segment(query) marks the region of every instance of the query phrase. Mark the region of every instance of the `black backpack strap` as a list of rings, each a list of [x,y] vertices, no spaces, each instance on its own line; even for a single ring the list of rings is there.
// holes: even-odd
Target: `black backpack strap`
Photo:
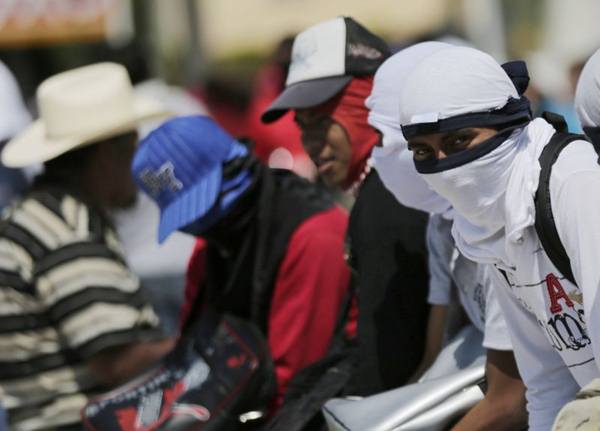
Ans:
[[[548,111],[544,111],[541,115],[541,117],[553,126],[557,132],[564,133],[568,133],[568,125],[566,121],[562,115],[558,114]]]
[[[539,162],[541,167],[538,188],[535,195],[535,228],[542,246],[553,264],[561,273],[565,277],[574,284],[576,284],[573,275],[569,258],[557,232],[551,205],[550,182],[550,178],[553,165],[559,157],[561,151],[571,142],[578,140],[585,140],[585,136],[567,133],[564,128],[555,134],[543,150],[539,158]],[[560,130],[560,127],[554,127]],[[552,114],[553,116],[562,117]]]

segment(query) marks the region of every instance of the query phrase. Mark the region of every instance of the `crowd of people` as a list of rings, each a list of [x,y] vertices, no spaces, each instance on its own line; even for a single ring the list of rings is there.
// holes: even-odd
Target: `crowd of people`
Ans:
[[[19,431],[95,429],[92,418],[111,408],[121,431],[182,429],[181,417],[222,424],[220,429],[321,430],[326,426],[319,410],[328,399],[347,395],[366,397],[421,382],[457,329],[470,324],[481,334],[485,357],[485,389],[480,401],[450,424],[451,430],[567,430],[584,423],[600,426],[593,402],[600,376],[600,328],[595,323],[600,283],[600,202],[594,184],[600,185],[600,50],[584,66],[577,85],[575,107],[585,135],[570,134],[562,116],[548,112],[536,119],[526,93],[530,79],[524,61],[501,63],[478,49],[435,41],[417,43],[392,54],[386,42],[350,17],[339,17],[311,26],[293,39],[290,62],[282,69],[264,69],[260,81],[271,93],[252,109],[261,111],[252,128],[271,144],[257,153],[250,142],[233,136],[208,115],[176,115],[162,102],[135,93],[125,68],[115,63],[91,64],[46,79],[37,90],[38,120],[7,133],[2,151],[2,169],[26,169],[38,165],[40,172],[5,210],[0,230],[0,404],[8,429]],[[161,301],[148,298],[126,256],[111,213],[134,205],[139,189],[159,208],[160,220],[141,218],[139,223],[151,223],[161,243],[176,232],[195,244],[188,265],[178,330],[162,325]],[[205,316],[232,316],[265,341],[269,357],[256,355],[273,377],[252,385],[242,378],[234,393],[195,393],[204,381],[221,381],[228,388],[253,349],[232,326],[224,339]],[[288,135],[301,141],[304,153],[294,149],[295,160],[310,157],[318,178],[313,182],[272,161],[272,149]],[[266,401],[255,418],[229,399],[251,389],[244,396]],[[177,363],[176,386],[156,388],[155,370]],[[137,128],[152,119],[154,129],[140,140]],[[221,343],[241,349],[220,360]],[[354,200],[349,212],[336,199],[343,193]],[[21,101],[1,110],[23,114]],[[187,346],[201,359],[182,361]],[[174,280],[161,283],[160,289],[178,289]],[[313,170],[295,170],[312,179]]]

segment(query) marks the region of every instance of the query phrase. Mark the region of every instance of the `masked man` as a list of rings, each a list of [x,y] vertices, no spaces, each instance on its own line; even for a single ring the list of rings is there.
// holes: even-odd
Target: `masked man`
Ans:
[[[387,188],[403,203],[434,214],[430,217],[427,234],[429,255],[430,281],[429,301],[431,305],[425,357],[421,367],[423,372],[434,361],[441,348],[448,307],[452,293],[452,286],[456,287],[461,304],[472,324],[483,333],[483,345],[487,350],[486,376],[488,387],[485,398],[472,409],[454,426],[453,430],[503,429],[510,430],[523,428],[527,421],[524,396],[525,389],[517,370],[507,327],[501,311],[487,266],[468,260],[456,250],[454,240],[451,234],[454,212],[449,202],[435,193],[417,173],[398,121],[402,86],[405,78],[419,62],[434,52],[453,47],[448,44],[437,42],[425,42],[406,48],[388,59],[377,71],[373,90],[366,103],[370,110],[369,123],[383,134],[382,146],[374,149],[373,154],[374,164]]]
[[[202,312],[203,307],[210,307],[218,312],[229,313],[254,323],[267,338],[274,363],[278,386],[276,405],[281,405],[289,380],[301,369],[321,358],[329,347],[343,304],[349,297],[349,272],[343,260],[343,237],[347,222],[347,214],[334,204],[328,193],[315,187],[289,171],[268,169],[249,153],[246,147],[234,139],[208,117],[195,116],[176,118],[162,125],[142,141],[133,161],[134,176],[140,187],[160,206],[159,242],[176,230],[205,239],[207,246],[199,249],[190,262],[190,274],[183,319]]]
[[[556,133],[555,128],[543,119],[532,120],[527,99],[521,96],[503,69],[489,55],[471,48],[454,47],[435,52],[417,64],[404,82],[400,102],[400,122],[418,171],[431,188],[449,201],[456,212],[453,227],[457,248],[470,260],[493,265],[496,291],[509,329],[520,373],[526,385],[530,430],[548,430],[561,406],[573,398],[580,387],[599,375],[596,360],[600,346],[596,296],[600,275],[598,268],[600,228],[595,221],[600,213],[600,199],[593,193],[584,193],[600,184],[600,169],[594,147],[583,139],[575,139],[558,155],[549,179],[549,192],[555,227],[567,253],[574,278],[572,282],[553,263],[536,230],[536,195],[538,191],[542,153]]]

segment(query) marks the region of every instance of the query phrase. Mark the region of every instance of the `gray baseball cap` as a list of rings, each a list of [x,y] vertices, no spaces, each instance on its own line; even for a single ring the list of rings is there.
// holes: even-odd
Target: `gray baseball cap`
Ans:
[[[350,17],[339,17],[315,25],[302,32],[295,38],[292,50],[292,58],[285,89],[262,115],[261,120],[265,123],[276,121],[290,109],[309,108],[325,102],[340,92],[354,77],[372,75],[390,54],[387,44]]]

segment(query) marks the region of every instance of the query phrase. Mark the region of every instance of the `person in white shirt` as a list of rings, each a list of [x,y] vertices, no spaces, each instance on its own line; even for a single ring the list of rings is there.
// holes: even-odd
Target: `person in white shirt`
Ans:
[[[496,296],[495,290],[491,287],[492,283],[490,269],[487,265],[478,264],[464,257],[457,249],[451,234],[452,220],[438,214],[432,214],[430,218],[427,235],[430,277],[428,302],[433,305],[440,305],[446,307],[452,302],[453,286],[456,288],[461,305],[470,321],[483,335],[483,346],[487,349],[506,351],[513,361],[512,346],[509,333]]]
[[[552,263],[541,244],[535,229],[535,196],[539,181],[541,152],[557,131],[543,119],[532,120],[527,99],[521,96],[501,66],[487,54],[471,48],[453,47],[432,54],[415,66],[402,85],[399,119],[418,171],[431,188],[450,202],[457,214],[452,229],[458,248],[465,257],[475,261],[493,265],[498,297],[508,325],[520,373],[526,383],[530,430],[549,430],[558,410],[573,397],[579,388],[600,375],[595,359],[599,357],[600,320],[597,315],[596,294],[600,280],[600,223],[600,195],[588,191],[600,188],[600,168],[594,147],[586,140],[574,140],[562,151],[552,169],[549,185],[555,225],[571,263],[576,285],[568,281]]]
[[[524,427],[527,421],[524,396],[525,389],[517,370],[510,340],[504,320],[486,266],[467,259],[457,251],[450,231],[453,221],[454,213],[449,202],[432,191],[416,171],[399,125],[399,100],[403,79],[421,60],[433,53],[452,47],[448,44],[436,42],[425,42],[406,49],[396,54],[382,64],[375,75],[373,91],[366,103],[370,110],[369,123],[382,134],[381,146],[375,147],[373,154],[373,162],[385,185],[401,203],[433,214],[430,218],[428,229],[429,263],[430,269],[429,301],[432,305],[428,328],[425,358],[420,371],[425,371],[441,350],[443,328],[452,285],[457,286],[460,300],[470,320],[484,335],[483,344],[487,351],[486,375],[488,382],[488,391],[484,400],[475,406],[453,429],[460,430],[501,429],[512,430]]]

